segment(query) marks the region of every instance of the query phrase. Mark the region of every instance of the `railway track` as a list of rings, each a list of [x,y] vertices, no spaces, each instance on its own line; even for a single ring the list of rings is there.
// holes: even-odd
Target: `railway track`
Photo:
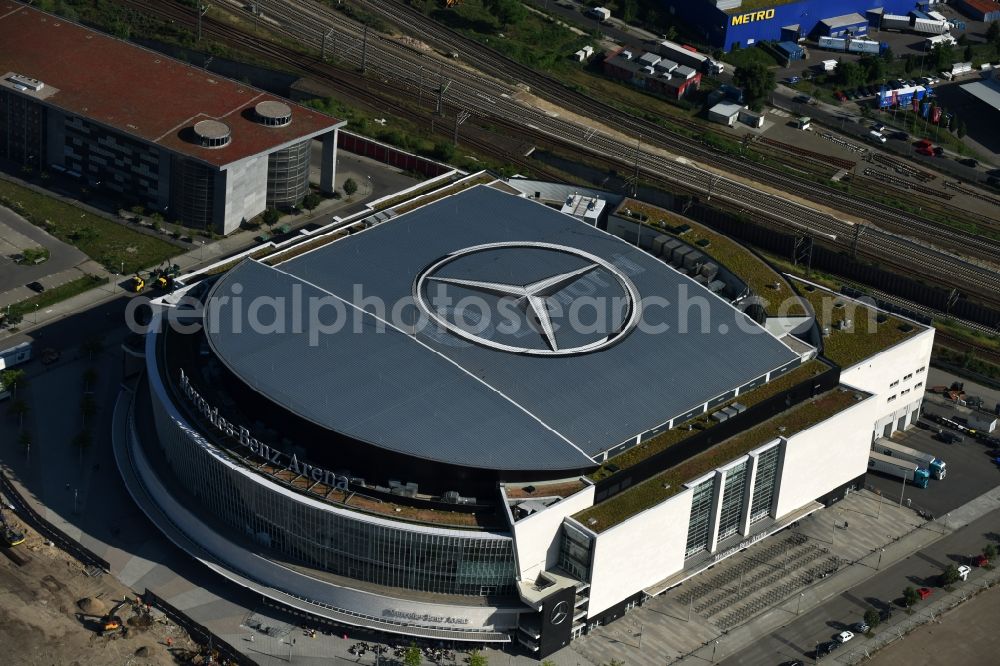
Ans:
[[[995,365],[1000,366],[1000,352],[981,346],[972,343],[965,339],[958,337],[939,328],[935,335],[935,343],[946,348],[964,353],[971,352],[979,359]]]
[[[651,122],[625,114],[612,106],[567,87],[554,78],[525,66],[474,40],[441,25],[401,0],[366,0],[363,4],[365,11],[375,14],[423,40],[441,45],[447,50],[459,53],[462,59],[482,71],[512,84],[528,84],[534,93],[563,108],[582,111],[584,115],[621,128],[626,133],[640,137],[647,142],[733,173],[743,173],[749,166],[746,161],[711,149],[699,141]],[[940,242],[946,240],[956,247],[978,250],[982,258],[991,260],[1000,255],[1000,243],[922,220],[904,213],[893,207],[872,201],[859,200],[838,190],[794,177],[765,165],[753,165],[754,180],[852,214],[857,214],[882,224],[890,224],[907,234],[917,230]],[[311,0],[269,0],[260,4],[293,6],[309,12],[308,6],[319,4]],[[703,126],[683,119],[671,119],[676,123],[700,133],[705,131]]]
[[[369,74],[345,76],[343,70],[318,62],[305,62],[300,52],[253,38],[222,22],[204,19],[204,30],[228,42],[266,54],[272,59],[325,80],[334,79],[349,87],[352,97],[385,85],[399,95],[438,97],[446,108],[462,109],[520,135],[586,152],[628,168],[637,162],[644,176],[716,199],[752,218],[818,237],[845,248],[853,246],[856,226],[783,197],[768,194],[705,169],[683,156],[671,158],[645,151],[596,130],[516,101],[518,89],[470,70],[460,63],[436,58],[371,32],[339,13],[313,3],[291,4],[272,1],[258,3],[264,10],[270,28],[318,51],[325,45],[328,55]],[[988,301],[1000,304],[1000,277],[993,270],[874,227],[867,227],[857,240],[858,251],[886,264],[912,270],[913,265],[968,292],[991,295]],[[175,3],[132,0],[119,0],[123,4],[191,26],[196,21],[192,11]]]

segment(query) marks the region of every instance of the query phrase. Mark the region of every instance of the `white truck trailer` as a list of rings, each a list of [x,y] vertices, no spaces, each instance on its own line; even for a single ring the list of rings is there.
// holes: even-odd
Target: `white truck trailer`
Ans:
[[[929,482],[929,472],[915,463],[894,458],[872,451],[869,456],[869,472],[875,471],[904,480],[920,488],[926,488]]]
[[[932,455],[903,445],[885,438],[879,438],[872,445],[872,451],[891,457],[916,463],[929,470],[935,479],[943,479],[946,475],[946,462]]]

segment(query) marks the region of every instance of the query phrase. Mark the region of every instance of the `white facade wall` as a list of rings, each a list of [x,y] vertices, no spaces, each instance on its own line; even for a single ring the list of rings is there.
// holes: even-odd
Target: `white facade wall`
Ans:
[[[879,404],[874,396],[863,400],[816,425],[786,439],[780,471],[775,517],[779,520],[784,516],[849,481],[866,473],[870,448],[870,434],[863,424],[873,421]]]
[[[899,418],[905,418],[904,427],[912,426],[912,413],[918,409],[927,385],[927,375],[935,332],[933,328],[928,328],[914,334],[911,338],[853,366],[843,369],[841,375],[842,382],[871,393],[878,407],[871,422],[871,437],[886,436],[885,427],[890,424],[893,430],[899,430]]]
[[[520,580],[533,581],[542,570],[553,568],[558,563],[562,524],[565,518],[592,506],[594,502],[595,485],[588,485],[587,487],[549,507],[514,523],[513,528],[515,550]]]
[[[594,541],[594,547],[588,617],[593,617],[626,598],[660,581],[683,568],[693,489],[687,488],[670,499],[610,529],[600,533]]]
[[[217,229],[217,233],[228,234],[238,229],[244,219],[249,220],[263,212],[266,208],[267,173],[268,165],[267,155],[258,155],[228,166],[220,175],[224,183],[223,193],[224,209],[222,220],[222,229]]]

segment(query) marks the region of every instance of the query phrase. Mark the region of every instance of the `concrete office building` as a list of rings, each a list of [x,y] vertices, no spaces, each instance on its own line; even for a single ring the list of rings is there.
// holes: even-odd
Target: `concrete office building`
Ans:
[[[321,188],[333,192],[338,128],[344,123],[248,86],[12,1],[0,3],[0,160],[35,170],[65,174],[95,191],[121,201],[122,206],[139,205],[187,225],[226,235],[268,208],[297,205],[308,192],[311,141],[322,138]]]
[[[619,207],[607,222],[622,238],[494,182],[455,191],[353,234],[334,231],[310,242],[309,251],[243,261],[224,275],[195,280],[162,302],[146,341],[144,375],[116,409],[115,454],[131,496],[171,540],[223,576],[261,595],[339,625],[364,627],[402,636],[479,643],[516,641],[541,658],[583,633],[862,486],[872,439],[913,424],[934,331],[880,312],[875,332],[861,332],[862,315],[877,313],[841,296],[825,294],[835,315],[816,312],[817,286],[796,284],[803,298],[793,314],[759,323],[741,311],[759,299],[743,278],[712,258],[712,246],[686,244],[683,235],[636,235]],[[205,308],[205,329],[185,334],[161,323],[188,314],[177,305],[183,295]],[[303,312],[318,298],[328,309],[322,325],[297,329],[292,309],[275,305],[298,299]],[[680,294],[696,300],[697,331],[678,325]],[[591,326],[574,326],[569,314],[586,309]],[[793,285],[774,273],[769,279],[793,294]],[[826,346],[843,364],[825,358]]]

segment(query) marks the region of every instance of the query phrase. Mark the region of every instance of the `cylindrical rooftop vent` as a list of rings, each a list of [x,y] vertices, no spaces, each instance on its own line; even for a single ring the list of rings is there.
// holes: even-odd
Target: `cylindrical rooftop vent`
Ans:
[[[290,124],[292,112],[290,107],[286,104],[279,101],[270,100],[259,102],[255,107],[255,113],[258,120],[261,124],[274,127],[287,125]]]
[[[216,148],[224,146],[230,142],[231,136],[231,131],[228,125],[220,121],[214,120],[202,120],[195,124],[193,129],[198,142],[201,146],[209,148]]]

